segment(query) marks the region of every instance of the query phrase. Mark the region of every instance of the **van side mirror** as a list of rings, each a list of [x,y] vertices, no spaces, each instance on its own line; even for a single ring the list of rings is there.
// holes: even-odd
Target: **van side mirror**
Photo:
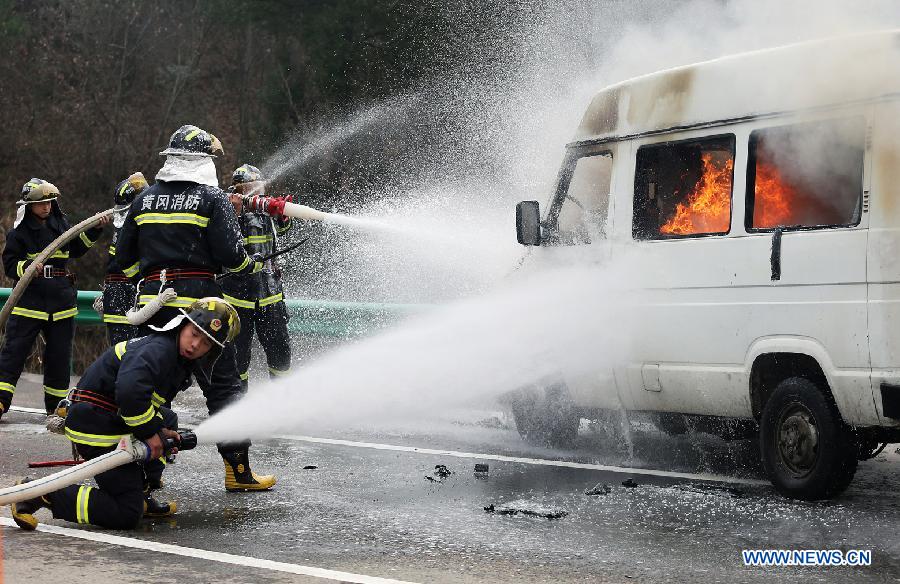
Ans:
[[[539,203],[536,201],[521,201],[516,206],[516,230],[518,243],[528,246],[538,246],[541,242],[541,231]]]

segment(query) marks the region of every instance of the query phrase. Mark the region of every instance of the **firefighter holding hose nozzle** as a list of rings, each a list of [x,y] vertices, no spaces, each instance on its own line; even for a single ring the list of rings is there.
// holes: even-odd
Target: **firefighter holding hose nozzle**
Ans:
[[[55,252],[44,264],[36,266],[36,278],[28,285],[19,301],[12,311],[5,330],[5,342],[0,353],[0,417],[9,409],[17,383],[36,337],[42,332],[46,343],[43,354],[44,377],[43,382],[45,408],[48,413],[52,412],[59,401],[68,393],[74,322],[77,312],[74,276],[66,269],[68,260],[83,256],[100,236],[108,219],[104,218],[98,226],[81,233],[79,237]],[[23,185],[13,229],[7,233],[2,257],[5,274],[12,279],[18,280],[43,250],[70,226],[60,207],[58,200],[60,193],[56,186],[40,178],[33,178]]]
[[[114,450],[122,436],[130,434],[148,445],[149,460],[125,464],[95,475],[98,487],[72,485],[45,495],[12,504],[12,517],[21,528],[32,531],[37,525],[35,511],[48,507],[55,518],[112,529],[133,529],[143,516],[168,516],[176,511],[175,503],[158,503],[149,493],[161,484],[166,441],[172,441],[176,447],[181,438],[177,431],[177,416],[166,406],[181,391],[189,387],[192,377],[208,376],[240,329],[240,321],[235,309],[222,299],[209,297],[197,300],[186,309],[177,309],[178,315],[146,336],[118,343],[105,351],[85,372],[71,393],[65,428],[66,434],[83,458],[91,460]],[[218,410],[231,400],[232,394],[206,385],[204,392],[209,410]]]
[[[254,330],[265,353],[270,377],[276,378],[285,375],[290,368],[291,356],[290,338],[287,327],[288,315],[284,299],[280,270],[271,259],[260,272],[247,275],[233,275],[220,281],[224,291],[224,298],[234,305],[241,317],[242,329],[235,342],[237,365],[243,387],[247,388]],[[249,254],[264,257],[272,255],[275,251],[278,239],[291,229],[291,217],[256,212],[244,205],[245,198],[244,191],[262,194],[264,186],[259,168],[245,163],[233,172],[229,197],[237,215],[245,249]]]
[[[249,256],[244,249],[236,217],[225,193],[219,188],[214,157],[222,152],[222,145],[215,136],[195,126],[187,125],[175,130],[162,154],[166,159],[153,184],[135,197],[117,239],[116,259],[126,277],[140,276],[138,287],[138,303],[148,308],[156,302],[158,312],[148,311],[144,331],[147,325],[162,326],[197,299],[210,296],[221,297],[222,291],[214,276],[224,270],[237,275],[256,273],[263,269],[263,263]],[[218,444],[225,466],[225,488],[230,491],[252,491],[270,489],[276,482],[275,476],[255,474],[249,466],[249,441]],[[204,394],[228,397],[209,405],[212,414],[243,395],[232,344],[227,344],[209,373],[196,375],[197,381]],[[165,293],[170,289],[178,296],[173,298]]]

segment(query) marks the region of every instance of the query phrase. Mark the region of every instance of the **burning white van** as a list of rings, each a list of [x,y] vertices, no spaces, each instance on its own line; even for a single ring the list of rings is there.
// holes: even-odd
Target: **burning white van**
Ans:
[[[790,497],[816,499],[839,494],[851,481],[859,461],[872,456],[880,444],[900,441],[900,30],[804,43],[729,57],[639,77],[602,90],[592,101],[566,154],[554,193],[543,216],[534,200],[516,206],[519,243],[538,247],[606,245],[612,255],[637,247],[635,273],[646,275],[641,287],[649,314],[630,362],[609,376],[626,411],[651,412],[664,430],[683,431],[685,420],[698,424],[727,419],[759,427],[763,464],[777,490]],[[607,393],[583,384],[564,388],[571,407],[544,407],[557,414],[552,421],[520,406],[516,420],[525,435],[540,425],[547,437],[572,436],[584,410],[609,407]]]

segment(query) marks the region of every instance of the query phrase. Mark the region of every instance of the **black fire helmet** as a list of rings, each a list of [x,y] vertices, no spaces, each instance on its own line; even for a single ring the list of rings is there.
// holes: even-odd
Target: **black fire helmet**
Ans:
[[[138,194],[149,186],[143,174],[139,172],[136,172],[118,184],[114,193],[114,200],[115,206],[120,207],[126,206],[130,204]]]
[[[262,175],[260,170],[255,166],[247,164],[243,164],[234,170],[232,177],[232,184],[234,185],[251,182],[257,182],[262,180]]]
[[[178,155],[212,157],[224,153],[221,143],[214,135],[194,125],[184,125],[174,132],[171,137],[167,148],[159,154],[164,155]]]

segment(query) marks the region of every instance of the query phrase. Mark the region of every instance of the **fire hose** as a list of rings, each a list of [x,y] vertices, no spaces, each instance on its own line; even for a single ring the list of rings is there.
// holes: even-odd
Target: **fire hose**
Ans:
[[[121,438],[115,450],[83,463],[35,480],[5,488],[0,489],[0,506],[16,503],[41,496],[93,477],[102,472],[133,462],[146,462],[150,460],[150,448],[143,442],[129,435]],[[197,444],[197,437],[193,432],[186,430],[178,431],[180,442],[170,438],[165,440],[164,451],[169,454],[175,447],[180,451],[193,449]]]
[[[309,238],[307,237],[285,248],[264,256],[259,257],[258,261],[262,262],[266,262],[279,256],[289,252],[299,247],[308,241]],[[233,271],[228,273],[220,274],[216,276],[216,280],[220,281],[234,275]]]
[[[6,302],[0,311],[0,329],[4,328],[9,316],[26,289],[35,276],[37,264],[41,264],[45,262],[57,251],[85,231],[98,225],[103,218],[110,216],[116,211],[112,208],[100,212],[80,222],[63,233],[59,236],[34,258],[17,283]]]

